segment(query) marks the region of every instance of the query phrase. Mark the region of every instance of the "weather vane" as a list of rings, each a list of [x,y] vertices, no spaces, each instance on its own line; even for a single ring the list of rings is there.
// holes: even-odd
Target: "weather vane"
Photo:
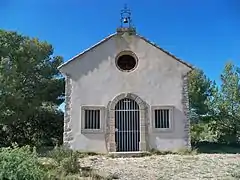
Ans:
[[[126,27],[131,28],[132,26],[131,12],[129,8],[128,10],[126,3],[123,10],[121,10],[121,28],[124,27]]]

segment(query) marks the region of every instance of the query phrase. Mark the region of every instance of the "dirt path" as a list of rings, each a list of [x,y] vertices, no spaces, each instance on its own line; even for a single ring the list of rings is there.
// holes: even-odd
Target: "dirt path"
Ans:
[[[240,179],[240,155],[203,154],[198,155],[172,155],[152,156],[133,158],[114,158],[102,156],[94,156],[88,157],[81,159],[81,164],[84,166],[90,166],[101,174],[105,176],[111,174],[117,176],[122,180],[177,180],[194,180],[207,179],[222,180]]]

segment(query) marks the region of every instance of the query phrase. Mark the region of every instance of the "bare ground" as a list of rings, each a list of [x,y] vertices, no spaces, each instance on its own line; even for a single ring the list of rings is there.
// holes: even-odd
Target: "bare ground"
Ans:
[[[155,156],[157,155],[143,157],[131,158],[115,158],[103,156],[94,156],[86,157],[81,159],[81,166],[89,166],[95,170],[100,174],[104,176],[108,176],[117,177],[122,180],[189,180],[202,180],[208,179],[221,180],[225,180],[240,179],[240,154],[201,154],[197,155],[163,155]]]

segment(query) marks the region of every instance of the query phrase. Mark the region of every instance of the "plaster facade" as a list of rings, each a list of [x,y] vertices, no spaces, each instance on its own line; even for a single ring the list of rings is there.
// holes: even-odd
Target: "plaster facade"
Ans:
[[[114,109],[117,102],[122,99],[127,97],[135,100],[138,104],[140,108],[140,151],[146,151],[151,149],[166,150],[171,150],[191,146],[188,114],[189,102],[188,104],[187,75],[190,71],[192,67],[179,61],[173,56],[149,42],[141,36],[134,34],[130,35],[126,32],[111,35],[97,45],[89,49],[61,66],[60,71],[66,76],[66,103],[64,125],[64,144],[75,150],[92,151],[104,153],[116,151],[115,136],[115,120]],[[82,126],[82,110],[88,106],[92,108],[101,109],[101,131],[94,131],[84,132]],[[172,112],[171,121],[171,127],[167,130],[154,129],[153,110],[159,107],[170,107]],[[137,66],[132,72],[123,72],[118,69],[115,62],[117,55],[124,51],[130,51],[134,53],[137,58]]]

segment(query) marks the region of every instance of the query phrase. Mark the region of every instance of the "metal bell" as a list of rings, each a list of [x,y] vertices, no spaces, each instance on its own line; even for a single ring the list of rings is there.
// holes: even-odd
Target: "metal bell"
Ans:
[[[128,23],[128,19],[126,18],[124,18],[123,21],[123,23]]]

